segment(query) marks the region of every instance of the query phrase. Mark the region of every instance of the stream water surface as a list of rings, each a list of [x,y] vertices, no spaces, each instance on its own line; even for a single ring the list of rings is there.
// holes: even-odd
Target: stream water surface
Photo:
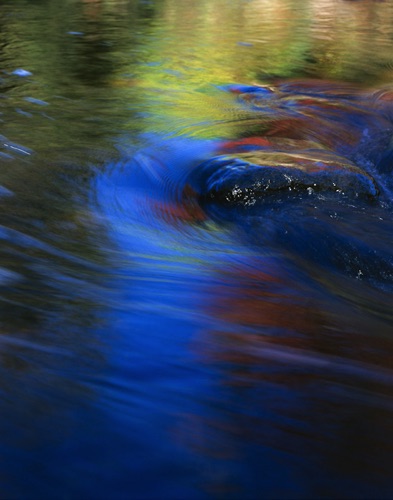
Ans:
[[[391,138],[393,134],[393,1],[331,0],[1,0],[0,11],[0,498],[118,499],[393,498],[393,231]]]

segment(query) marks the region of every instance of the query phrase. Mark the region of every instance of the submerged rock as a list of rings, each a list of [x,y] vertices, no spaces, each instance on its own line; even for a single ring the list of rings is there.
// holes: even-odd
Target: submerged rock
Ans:
[[[324,191],[337,193],[353,197],[375,198],[378,194],[378,189],[374,180],[371,176],[343,157],[324,151],[296,151],[292,152],[272,151],[254,151],[235,155],[224,155],[215,157],[200,166],[199,174],[204,180],[204,185],[200,187],[202,198],[219,202],[241,202],[247,204],[254,204],[257,198],[280,194],[285,194],[289,196],[319,193]]]
[[[191,192],[206,215],[238,232],[241,239],[270,252],[281,254],[316,275],[317,279],[329,280],[330,274],[338,272],[379,289],[393,290],[393,255],[391,249],[391,237],[393,233],[391,182],[393,167],[392,138],[393,134],[392,91],[368,92],[346,85],[324,82],[298,81],[278,83],[273,87],[232,85],[226,89],[233,93],[244,113],[239,120],[239,136],[222,143],[212,157],[197,166],[189,176],[183,198],[184,206],[192,206]]]

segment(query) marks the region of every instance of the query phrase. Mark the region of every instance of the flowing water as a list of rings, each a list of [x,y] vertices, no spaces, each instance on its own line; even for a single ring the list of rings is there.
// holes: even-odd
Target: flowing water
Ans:
[[[249,498],[391,498],[393,494],[393,210],[392,205],[393,1],[331,0],[2,0],[0,4],[0,458],[0,498],[31,498],[242,499]],[[289,165],[295,177],[280,174],[282,164]]]

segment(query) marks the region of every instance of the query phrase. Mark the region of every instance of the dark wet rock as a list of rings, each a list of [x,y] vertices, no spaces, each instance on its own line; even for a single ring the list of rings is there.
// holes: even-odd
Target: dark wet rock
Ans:
[[[282,152],[278,151],[263,151],[243,152],[236,155],[224,155],[215,157],[200,166],[198,173],[201,179],[198,186],[202,199],[232,203],[239,202],[250,205],[255,203],[258,198],[281,194],[285,194],[289,196],[300,195],[312,195],[321,192],[331,192],[356,198],[360,197],[372,199],[378,195],[378,189],[373,178],[348,160],[332,153],[316,150],[310,151]]]

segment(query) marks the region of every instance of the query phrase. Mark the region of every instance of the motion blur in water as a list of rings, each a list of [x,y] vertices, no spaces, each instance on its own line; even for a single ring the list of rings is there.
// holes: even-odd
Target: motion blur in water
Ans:
[[[1,307],[0,496],[6,498],[343,498],[391,498],[393,494],[393,370],[392,136],[393,2],[326,0],[175,1],[101,0],[4,0],[0,10],[0,286]]]

